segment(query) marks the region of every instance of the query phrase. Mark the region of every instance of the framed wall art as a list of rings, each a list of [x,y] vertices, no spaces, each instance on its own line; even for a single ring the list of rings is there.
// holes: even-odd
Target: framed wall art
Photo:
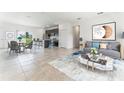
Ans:
[[[6,32],[6,40],[15,40],[15,32]]]
[[[93,25],[92,28],[92,39],[95,40],[104,40],[102,41],[106,40],[104,41],[109,40],[116,40],[116,22],[110,22],[108,23],[101,24]]]

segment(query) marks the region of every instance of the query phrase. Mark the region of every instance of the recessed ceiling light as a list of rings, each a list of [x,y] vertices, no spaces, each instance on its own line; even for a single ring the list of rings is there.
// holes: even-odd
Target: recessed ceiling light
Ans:
[[[100,15],[104,13],[105,12],[97,12],[97,15]]]
[[[30,18],[32,16],[27,16],[25,17]]]
[[[75,18],[78,20],[81,20],[80,16],[79,18]]]

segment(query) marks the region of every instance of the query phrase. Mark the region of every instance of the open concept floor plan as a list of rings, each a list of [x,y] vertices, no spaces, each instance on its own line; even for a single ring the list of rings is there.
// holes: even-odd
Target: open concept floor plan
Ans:
[[[122,12],[0,12],[0,80],[3,81],[62,81],[119,81],[124,80],[124,52],[123,48],[124,38],[124,13]]]

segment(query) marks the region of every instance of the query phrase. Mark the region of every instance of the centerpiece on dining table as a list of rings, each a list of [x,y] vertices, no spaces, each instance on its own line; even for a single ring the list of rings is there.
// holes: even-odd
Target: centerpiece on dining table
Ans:
[[[18,36],[17,38],[19,41],[20,43],[22,39],[22,36]]]

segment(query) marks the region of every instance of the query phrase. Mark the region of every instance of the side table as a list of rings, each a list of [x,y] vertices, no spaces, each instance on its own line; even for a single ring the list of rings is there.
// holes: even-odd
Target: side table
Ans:
[[[124,59],[124,45],[122,43],[121,45],[121,50],[120,48],[121,55],[121,59]]]

